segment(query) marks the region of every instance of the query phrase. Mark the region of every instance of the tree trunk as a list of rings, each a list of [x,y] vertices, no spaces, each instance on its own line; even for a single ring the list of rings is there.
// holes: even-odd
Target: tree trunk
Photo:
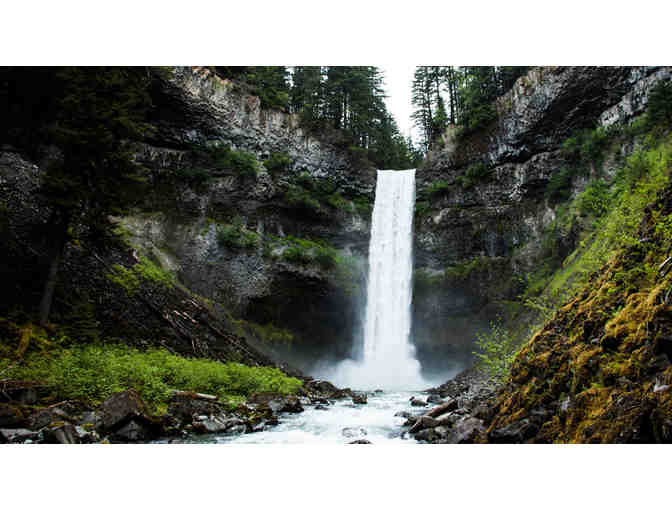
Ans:
[[[48,274],[45,283],[39,308],[39,323],[42,327],[47,325],[57,281],[58,271],[67,240],[68,221],[63,217],[52,222],[53,226],[52,232],[56,234],[53,240],[52,248],[50,252],[50,262]]]

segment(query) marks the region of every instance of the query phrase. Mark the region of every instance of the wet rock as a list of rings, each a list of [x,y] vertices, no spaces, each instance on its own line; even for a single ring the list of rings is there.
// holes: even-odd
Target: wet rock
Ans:
[[[442,439],[441,431],[437,431],[436,428],[427,428],[415,434],[415,438],[419,441],[434,442]]]
[[[377,389],[375,390],[374,391],[375,394],[380,394],[384,393],[384,390],[380,389]]]
[[[306,384],[309,388],[324,394],[332,394],[339,391],[339,389],[329,382],[324,380],[320,380],[316,381],[311,381]]]
[[[164,431],[164,424],[162,420],[150,416],[146,404],[135,390],[131,389],[126,391],[114,394],[104,401],[101,406],[102,414],[102,430],[111,433],[111,439],[119,441],[136,441],[153,439]]]
[[[168,413],[177,419],[181,424],[187,424],[193,421],[195,416],[204,415],[210,415],[217,411],[217,406],[212,402],[196,398],[186,393],[174,394],[171,398]]]
[[[102,416],[99,412],[95,411],[85,411],[81,417],[81,422],[85,428],[88,426],[98,429],[102,424]]]
[[[198,421],[194,423],[192,429],[194,433],[200,434],[217,433],[224,432],[228,428],[226,423],[219,420],[215,418],[211,419],[206,417],[204,420]]]
[[[0,403],[0,428],[18,428],[26,426],[26,421],[20,409],[16,406],[8,404]]]
[[[364,393],[354,393],[352,397],[352,402],[355,404],[367,404],[368,400],[367,399],[367,395]]]
[[[135,419],[132,419],[120,428],[109,437],[116,441],[133,442],[149,440],[155,437],[151,430],[147,427],[145,423]]]
[[[427,402],[426,402],[421,399],[415,397],[411,397],[410,402],[412,406],[421,407],[425,407],[428,405]]]
[[[51,424],[54,418],[52,412],[48,409],[41,409],[30,415],[27,422],[28,426],[31,430],[38,430],[46,427]]]
[[[334,392],[329,396],[330,399],[334,399],[338,400],[346,398],[352,398],[353,395],[353,391],[349,388],[344,388],[346,389],[341,389]]]
[[[140,417],[145,418],[148,414],[148,410],[146,404],[135,390],[132,389],[114,394],[104,401],[101,406],[102,410],[102,424],[105,429],[113,429],[120,426],[132,419]]]
[[[363,428],[359,427],[347,427],[342,429],[342,435],[345,437],[349,438],[365,436],[367,435],[367,431]]]
[[[64,424],[44,429],[44,442],[50,444],[80,444],[80,437],[75,427],[69,423],[62,423]]]
[[[472,443],[479,435],[485,431],[482,420],[472,417],[457,422],[455,426],[455,434],[454,441],[457,443]]]
[[[81,443],[89,444],[96,443],[100,442],[100,436],[95,429],[82,426],[75,426],[75,429],[80,439]]]
[[[531,438],[536,434],[538,427],[528,419],[526,418],[492,431],[488,435],[488,440],[493,443],[521,443]]]
[[[395,417],[410,418],[413,416],[410,412],[406,411],[399,411],[394,414]]]
[[[4,437],[7,442],[12,443],[22,443],[27,440],[36,441],[39,437],[39,432],[23,428],[18,428],[14,429],[0,429],[0,435]]]
[[[435,394],[430,394],[428,398],[427,399],[427,403],[437,404],[441,404],[443,403],[443,399],[439,396]]]
[[[352,441],[347,444],[374,444],[370,441],[365,439],[357,439],[359,440]]]
[[[439,422],[435,419],[427,416],[420,416],[415,422],[409,430],[409,433],[413,434],[424,429],[439,426]]]
[[[319,404],[315,406],[315,410],[328,410],[328,407],[325,406],[321,404]]]
[[[288,412],[291,413],[299,413],[305,411],[298,397],[291,395],[289,396],[274,392],[265,392],[263,393],[254,393],[248,400],[248,404],[266,406],[274,413]]]

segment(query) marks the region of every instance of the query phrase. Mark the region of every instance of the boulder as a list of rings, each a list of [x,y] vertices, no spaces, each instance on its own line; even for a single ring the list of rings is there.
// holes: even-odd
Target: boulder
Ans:
[[[63,423],[60,425],[44,429],[44,442],[50,444],[80,444],[80,437],[75,427],[69,423]]]
[[[426,413],[426,415],[435,418],[447,413],[457,410],[458,406],[457,401],[458,400],[453,399],[440,405],[432,409]]]
[[[411,397],[410,402],[412,406],[421,407],[425,407],[428,405],[427,402],[426,402],[421,399],[415,397]]]
[[[285,395],[275,392],[264,392],[262,393],[256,393],[250,396],[247,403],[252,405],[267,406],[274,413],[288,412],[291,413],[299,413],[305,411],[298,397],[291,395]]]
[[[49,409],[40,409],[29,416],[27,423],[29,428],[32,430],[38,430],[48,426],[54,421],[54,417],[52,413]]]
[[[176,419],[183,425],[192,423],[195,416],[202,415],[210,415],[218,411],[217,405],[211,401],[197,398],[186,392],[174,393],[171,398],[168,413]]]
[[[472,417],[459,421],[455,425],[455,434],[454,441],[457,443],[472,443],[481,433],[485,431],[482,420]]]
[[[39,438],[39,432],[23,428],[17,428],[13,429],[0,429],[0,436],[5,438],[6,442],[13,443],[22,443],[27,440],[34,441]]]
[[[417,419],[408,432],[412,434],[420,431],[424,429],[431,428],[439,426],[439,422],[435,419],[431,417],[426,416],[422,416]]]
[[[413,416],[410,412],[406,411],[399,411],[394,414],[395,417],[410,418]]]
[[[536,434],[538,427],[528,419],[526,418],[517,421],[505,426],[491,431],[488,435],[488,440],[493,443],[521,443],[531,438]]]
[[[132,419],[137,418],[145,418],[148,414],[148,410],[146,404],[135,390],[132,389],[114,394],[104,401],[101,406],[102,410],[102,424],[104,428],[109,430],[121,427]]]
[[[367,395],[364,393],[354,393],[352,396],[352,402],[355,404],[367,404],[368,400],[367,399]]]
[[[429,428],[422,430],[416,434],[415,433],[415,438],[420,441],[433,442],[439,441],[439,440],[443,439],[442,434],[444,428],[446,427],[441,427],[441,430],[436,431],[436,428]]]
[[[193,432],[199,434],[222,433],[227,429],[227,423],[223,422],[216,418],[210,418],[206,417],[203,421],[197,421],[193,423]]]
[[[328,410],[328,407],[325,406],[321,404],[317,404],[314,409],[317,410]]]
[[[323,380],[319,380],[317,381],[310,381],[306,384],[308,388],[321,393],[326,394],[331,394],[340,390],[330,382]]]
[[[135,390],[131,389],[123,392],[116,393],[104,401],[101,406],[102,414],[102,429],[107,432],[113,432],[112,439],[124,441],[135,441],[152,439],[163,433],[163,425],[162,421],[149,415],[146,404]]]
[[[364,439],[357,439],[359,440],[352,441],[347,444],[372,444],[372,442],[368,440]]]

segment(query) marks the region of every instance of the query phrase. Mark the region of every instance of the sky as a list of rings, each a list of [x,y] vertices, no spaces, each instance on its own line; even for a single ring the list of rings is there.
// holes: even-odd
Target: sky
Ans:
[[[411,97],[411,86],[416,65],[390,65],[388,66],[380,66],[384,73],[385,81],[385,90],[387,95],[386,102],[388,109],[395,119],[401,132],[405,137],[412,133],[413,139],[417,141],[417,136],[412,127],[412,122],[410,118],[412,112]]]

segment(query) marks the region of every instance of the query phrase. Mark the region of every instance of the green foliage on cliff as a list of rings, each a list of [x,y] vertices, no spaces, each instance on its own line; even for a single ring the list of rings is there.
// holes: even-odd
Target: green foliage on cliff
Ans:
[[[520,345],[519,338],[506,328],[500,320],[491,323],[490,327],[486,332],[477,333],[476,340],[476,345],[478,350],[473,353],[477,358],[476,366],[482,371],[486,373],[497,382],[503,382],[508,377],[515,358],[520,349]]]
[[[214,394],[222,398],[233,396],[246,397],[255,392],[274,391],[286,394],[295,393],[301,386],[301,381],[287,376],[278,369],[267,367],[251,367],[236,363],[225,363],[204,359],[188,359],[173,354],[163,349],[153,349],[142,351],[123,345],[94,345],[76,345],[63,349],[58,349],[46,356],[38,353],[31,354],[21,363],[12,367],[9,360],[0,360],[0,371],[7,369],[6,375],[11,378],[44,382],[57,400],[78,399],[94,404],[98,404],[113,393],[133,388],[155,409],[165,405],[172,389]]]
[[[176,280],[173,274],[163,269],[144,256],[139,256],[139,262],[128,268],[120,264],[116,264],[112,266],[111,271],[107,274],[107,278],[111,281],[125,289],[129,295],[133,295],[139,288],[143,280],[166,286],[170,286],[174,285]]]
[[[235,249],[249,249],[259,247],[261,236],[254,231],[248,230],[240,216],[234,217],[231,224],[217,224],[216,229],[217,240],[220,245]]]
[[[288,153],[284,152],[276,152],[271,154],[269,158],[263,162],[263,166],[264,165],[271,175],[275,175],[289,168],[291,164],[291,159]]]

